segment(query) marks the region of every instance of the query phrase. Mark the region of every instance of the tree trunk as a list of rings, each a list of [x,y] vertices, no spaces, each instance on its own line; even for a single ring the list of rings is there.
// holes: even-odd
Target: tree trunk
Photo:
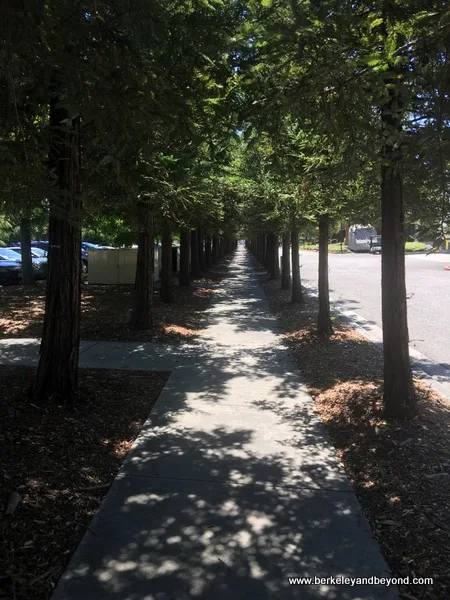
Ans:
[[[163,223],[162,233],[161,264],[161,301],[165,303],[173,303],[173,288],[172,265],[172,227],[169,220],[165,219]]]
[[[198,236],[198,232],[196,228],[195,230],[191,231],[191,277],[195,279],[196,278],[200,277],[201,273],[200,270],[199,251]]]
[[[35,281],[31,250],[31,223],[29,217],[21,217],[20,222],[21,248],[21,255],[22,259],[21,263],[22,271],[22,284],[26,286],[33,285]]]
[[[190,244],[191,234],[189,230],[185,228],[181,228],[180,233],[180,262],[179,285],[182,286],[189,286],[190,282]]]
[[[268,259],[269,255],[269,248],[270,244],[269,243],[268,237],[265,233],[262,237],[262,265],[268,270],[269,263]]]
[[[392,76],[387,78],[387,99],[382,109],[382,118],[383,128],[388,135],[382,151],[383,157],[381,197],[382,225],[382,312],[384,371],[384,404],[386,416],[390,418],[406,419],[411,418],[417,413],[417,400],[413,384],[409,352],[409,343],[405,273],[404,236],[404,208],[403,185],[401,170],[402,154],[400,142],[401,126],[401,118],[398,112],[402,105],[398,83]]]
[[[204,243],[204,239],[202,230],[199,227],[198,232],[198,239],[199,261],[199,266],[201,271],[204,271],[206,267],[205,258]]]
[[[259,235],[258,238],[258,246],[257,259],[261,266],[265,268],[265,235]]]
[[[32,389],[32,397],[35,403],[50,400],[64,404],[75,403],[78,393],[78,369],[80,332],[81,278],[80,264],[81,226],[80,216],[81,208],[80,179],[81,163],[80,140],[80,118],[71,119],[67,110],[58,105],[60,100],[57,85],[53,81],[51,90],[50,111],[50,126],[51,138],[49,156],[49,165],[54,187],[50,196],[48,269],[45,312],[39,362],[36,376]]]
[[[291,241],[292,263],[292,296],[291,296],[293,304],[302,304],[305,302],[302,289],[301,282],[300,271],[299,248],[299,238],[297,229],[292,229],[291,234]]]
[[[270,275],[270,279],[275,280],[280,277],[279,252],[278,240],[278,236],[274,233],[270,233],[267,237],[267,269]]]
[[[210,234],[206,234],[205,241],[205,265],[206,269],[210,268],[212,264],[212,243],[211,236]]]
[[[330,309],[329,294],[328,265],[328,249],[329,227],[329,219],[328,214],[322,214],[319,218],[319,280],[318,284],[319,292],[319,309],[317,327],[319,334],[331,335],[333,332]]]
[[[214,234],[212,237],[212,265],[217,264],[217,263],[219,259],[219,239],[218,235]]]
[[[131,328],[137,330],[143,330],[150,329],[152,324],[153,285],[154,267],[154,240],[153,217],[152,207],[146,204],[139,206],[138,213],[140,228],[138,240],[138,246],[136,272],[133,301],[133,305],[130,323]]]
[[[286,290],[291,289],[291,272],[290,249],[290,237],[289,233],[284,233],[283,236],[282,259],[281,289],[285,289]]]

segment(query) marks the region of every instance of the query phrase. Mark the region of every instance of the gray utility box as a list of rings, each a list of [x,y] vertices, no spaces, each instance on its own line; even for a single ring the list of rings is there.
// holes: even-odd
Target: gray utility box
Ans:
[[[89,284],[108,285],[134,284],[135,280],[137,259],[137,248],[131,248],[129,249],[93,249],[89,250],[88,263],[88,280]],[[154,281],[158,281],[160,276],[161,262],[161,247],[155,247],[154,268]]]

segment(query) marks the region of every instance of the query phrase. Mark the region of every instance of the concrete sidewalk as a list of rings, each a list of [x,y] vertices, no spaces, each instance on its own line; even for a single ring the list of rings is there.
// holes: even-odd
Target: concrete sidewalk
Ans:
[[[54,593],[53,600],[168,600],[319,599],[359,600],[399,598],[395,587],[356,585],[289,585],[288,577],[353,577],[388,576],[387,568],[319,419],[274,320],[245,250],[240,247],[219,290],[215,304],[208,312],[208,326],[189,358],[179,356],[178,363],[145,425]]]
[[[80,342],[79,363],[80,368],[95,368],[158,371],[170,371],[182,364],[189,364],[195,359],[198,343],[180,344],[142,342],[82,341]],[[39,354],[40,340],[33,338],[12,338],[0,340],[0,365],[11,366],[37,366],[39,361]]]

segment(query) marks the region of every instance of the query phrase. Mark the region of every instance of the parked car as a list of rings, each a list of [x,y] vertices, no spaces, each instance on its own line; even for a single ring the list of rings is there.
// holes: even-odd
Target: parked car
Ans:
[[[40,249],[42,248],[32,247],[31,250],[32,257],[37,258],[47,258],[47,251]],[[21,248],[20,244],[15,244],[15,245],[8,247],[11,249],[17,252],[17,253],[21,254]]]
[[[48,274],[48,263],[47,258],[43,257],[34,256],[32,255],[32,263],[35,280],[43,280],[47,278]],[[5,248],[1,248],[0,251],[10,259],[14,261],[19,262],[20,266],[22,262],[21,251],[20,247],[9,247]]]
[[[2,253],[3,248],[0,248],[0,285],[14,284],[18,284],[21,282],[22,274],[21,267],[16,260],[12,260],[7,258],[5,254]]]
[[[86,242],[82,242],[81,245],[88,253],[89,249],[101,249],[104,247],[102,246],[94,243]]]
[[[81,267],[82,275],[86,275],[88,268],[88,250],[84,247],[82,242],[81,247],[81,260],[82,264]],[[49,241],[32,241],[31,244],[32,248],[40,248],[48,253],[49,245]]]

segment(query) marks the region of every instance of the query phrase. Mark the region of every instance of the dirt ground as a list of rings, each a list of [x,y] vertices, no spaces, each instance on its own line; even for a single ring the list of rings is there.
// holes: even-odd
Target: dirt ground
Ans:
[[[52,405],[38,406],[29,403],[26,392],[34,377],[34,369],[25,367],[2,367],[0,371],[0,527],[0,600],[47,600],[73,551],[79,542],[166,382],[169,373],[158,373],[80,369],[80,402],[75,408]],[[133,286],[82,286],[81,338],[92,340],[180,342],[192,340],[202,328],[203,311],[208,307],[225,266],[215,266],[215,272],[195,281],[190,288],[174,288],[174,304],[161,303],[158,288],[154,295],[154,325],[151,331],[136,332],[127,328],[132,305]],[[27,289],[20,286],[0,287],[0,337],[40,337],[45,308],[45,283]]]
[[[80,370],[80,404],[72,409],[55,405],[40,407],[28,403],[23,390],[32,382],[33,369],[25,367],[2,367],[0,373],[0,505],[0,598],[6,600],[47,600],[67,561],[86,530],[103,497],[166,382],[169,373],[153,373],[134,371]]]
[[[433,577],[435,582],[432,586],[412,585],[401,587],[402,597],[409,600],[449,600],[450,591],[450,404],[422,382],[416,381],[420,413],[409,423],[389,423],[384,419],[382,407],[382,383],[383,369],[382,350],[349,328],[340,318],[334,318],[335,333],[329,340],[314,333],[317,314],[317,300],[308,296],[304,306],[290,304],[290,291],[279,291],[279,282],[265,282],[264,287],[272,309],[276,315],[306,383],[315,400],[316,407],[326,426],[394,577]]]
[[[174,304],[165,304],[160,301],[159,290],[154,290],[154,327],[148,331],[132,331],[128,326],[132,306],[133,286],[82,286],[82,306],[81,339],[110,341],[171,342],[189,341],[196,336],[201,328],[202,313],[209,305],[216,285],[220,279],[220,275],[210,274],[195,281],[193,286],[186,288],[174,287]],[[29,289],[18,286],[8,286],[0,287],[0,338],[37,338],[41,336],[45,305],[45,283],[40,283]]]

